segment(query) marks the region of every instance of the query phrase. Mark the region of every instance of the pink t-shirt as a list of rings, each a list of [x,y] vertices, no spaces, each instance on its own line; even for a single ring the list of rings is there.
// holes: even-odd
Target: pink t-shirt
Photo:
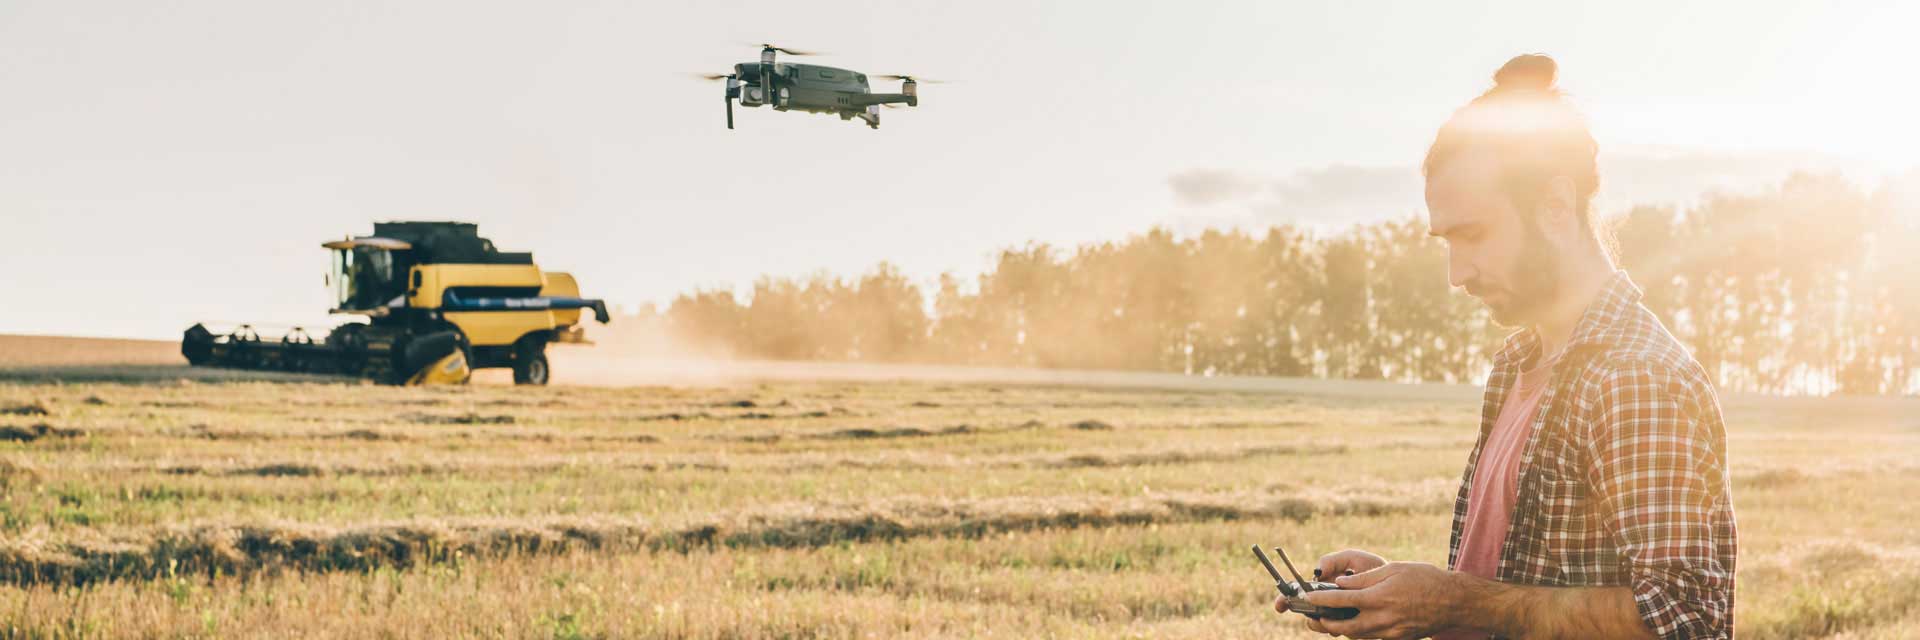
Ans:
[[[1482,451],[1472,480],[1456,570],[1486,579],[1495,580],[1517,493],[1517,476],[1525,445],[1532,430],[1533,421],[1547,386],[1553,362],[1549,359],[1522,374],[1504,402]],[[1486,638],[1487,634],[1456,629],[1434,635],[1435,640],[1465,640]]]

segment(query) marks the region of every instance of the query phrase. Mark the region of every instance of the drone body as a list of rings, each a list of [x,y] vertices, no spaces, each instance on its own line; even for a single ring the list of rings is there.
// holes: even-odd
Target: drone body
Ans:
[[[743,107],[771,106],[775,111],[796,111],[839,115],[842,120],[860,119],[876,130],[880,126],[880,106],[894,104],[917,105],[917,82],[913,77],[892,75],[874,77],[902,80],[900,93],[872,93],[866,74],[851,70],[819,65],[775,62],[776,51],[794,55],[811,55],[764,44],[760,61],[736,64],[731,74],[704,76],[711,80],[725,79],[728,129],[733,129],[732,107],[735,100]]]

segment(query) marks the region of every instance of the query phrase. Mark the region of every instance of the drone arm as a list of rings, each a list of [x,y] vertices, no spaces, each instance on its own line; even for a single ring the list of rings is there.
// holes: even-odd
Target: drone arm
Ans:
[[[901,103],[912,105],[917,103],[915,96],[911,96],[904,94],[867,94],[858,98],[857,103],[861,106],[896,103]]]

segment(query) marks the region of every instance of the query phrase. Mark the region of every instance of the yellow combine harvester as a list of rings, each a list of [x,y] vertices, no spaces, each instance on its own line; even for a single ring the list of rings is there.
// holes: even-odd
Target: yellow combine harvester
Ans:
[[[576,281],[566,273],[540,271],[529,253],[500,252],[469,223],[394,222],[374,224],[374,234],[322,244],[333,253],[333,267],[327,278],[337,301],[331,313],[363,315],[367,321],[344,324],[318,339],[297,326],[277,338],[264,338],[249,324],[219,335],[200,323],[186,330],[181,351],[192,365],[351,375],[391,384],[464,383],[473,368],[512,368],[516,384],[547,384],[550,372],[545,350],[549,343],[586,343],[580,323],[581,309],[591,309],[601,324],[611,320],[603,300],[580,298]]]

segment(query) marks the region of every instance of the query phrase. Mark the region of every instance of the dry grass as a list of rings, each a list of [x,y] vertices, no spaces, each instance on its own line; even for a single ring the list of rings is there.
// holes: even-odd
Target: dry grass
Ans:
[[[1174,388],[837,380],[699,386],[404,389],[195,372],[149,362],[84,369],[15,368],[0,384],[0,637],[1014,637],[1309,637],[1296,621],[1273,614],[1261,570],[1242,554],[1249,542],[1284,543],[1305,557],[1353,545],[1408,559],[1443,562],[1450,498],[1475,427],[1475,394],[1359,385],[1320,387],[1242,383]],[[1920,489],[1920,407],[1911,400],[1733,400],[1728,405],[1743,550],[1738,615],[1742,637],[1905,637],[1920,621],[1920,510],[1908,497]]]

